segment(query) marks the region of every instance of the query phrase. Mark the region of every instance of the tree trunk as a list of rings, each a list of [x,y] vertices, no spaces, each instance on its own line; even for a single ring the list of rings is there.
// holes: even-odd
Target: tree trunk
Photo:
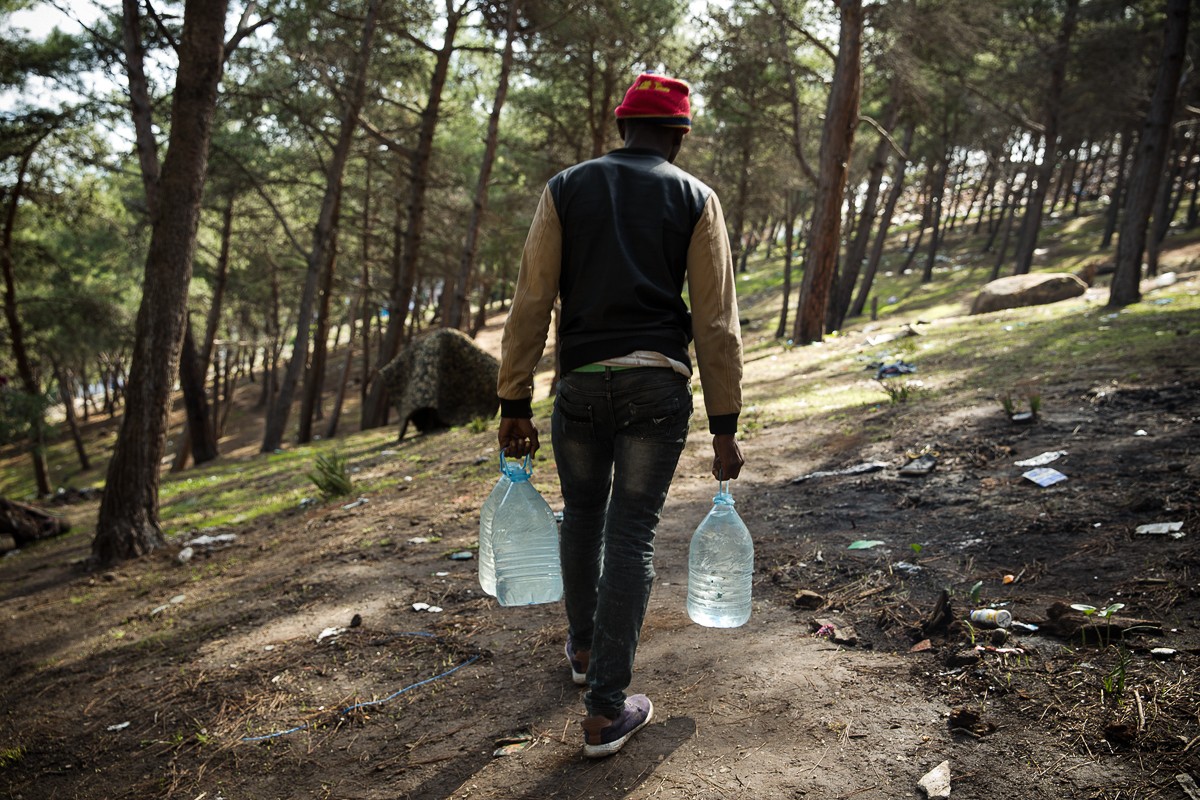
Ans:
[[[792,279],[793,254],[795,243],[794,231],[796,219],[799,213],[800,195],[799,190],[789,189],[785,195],[785,246],[782,302],[779,323],[775,334],[776,338],[782,338],[786,335]]]
[[[886,136],[881,136],[872,156],[868,171],[868,183],[856,234],[847,253],[835,301],[835,311],[831,323],[833,329],[841,329],[851,304],[854,287],[859,275],[876,215],[879,192],[892,144]],[[883,128],[891,134],[896,125],[899,115],[899,104],[891,99],[884,114]]]
[[[5,285],[4,310],[13,355],[23,390],[37,406],[31,416],[30,450],[38,495],[46,495],[52,492],[44,449],[44,411],[37,399],[41,397],[40,384],[27,353],[23,326],[18,313],[12,245],[17,209],[23,190],[29,163],[36,148],[50,134],[48,130],[23,152],[17,166],[15,186],[7,193],[8,201],[4,211],[3,229],[0,235],[0,261]]]
[[[140,0],[123,0],[122,35],[132,120],[135,134],[135,148],[138,158],[147,207],[151,223],[154,221],[158,206],[160,167],[157,142],[154,132],[153,107],[149,92],[149,84],[144,70],[145,50],[141,37]]]
[[[941,220],[943,208],[945,185],[949,170],[950,152],[943,152],[931,183],[930,216],[931,237],[929,249],[921,279],[922,284],[932,282],[933,270],[941,241]]]
[[[1124,306],[1140,300],[1141,263],[1146,241],[1150,213],[1163,171],[1168,139],[1186,48],[1191,0],[1168,0],[1162,61],[1150,107],[1146,117],[1129,179],[1125,216],[1122,222],[1108,305],[1114,307]]]
[[[395,228],[403,247],[397,248],[398,258],[394,258],[388,323],[381,349],[379,363],[381,367],[391,362],[398,353],[408,316],[409,306],[416,281],[424,225],[425,209],[435,132],[440,118],[440,109],[458,28],[467,9],[466,2],[457,10],[448,5],[447,24],[442,48],[438,51],[430,86],[428,103],[422,113],[417,145],[412,154],[408,170],[410,185],[406,224],[402,226],[398,213]],[[362,428],[366,429],[384,426],[387,416],[387,391],[377,371],[363,408]]]
[[[746,249],[745,234],[746,208],[749,191],[749,174],[752,151],[752,132],[748,129],[739,139],[741,146],[739,150],[740,160],[737,186],[731,210],[731,225],[729,233],[732,251],[732,261],[735,265],[744,264],[743,256]],[[743,265],[739,271],[744,271]]]
[[[297,441],[303,444],[311,442],[314,416],[319,416],[320,397],[323,387],[328,348],[328,333],[331,301],[337,261],[338,214],[335,210],[335,217],[326,269],[323,275],[313,342],[313,353],[305,371],[301,407],[299,416]]]
[[[159,467],[164,449],[170,394],[178,366],[214,112],[224,56],[224,29],[228,0],[186,0],[172,108],[168,151],[156,184],[160,199],[153,221],[143,283],[143,295],[135,327],[134,346],[125,399],[125,414],[109,466],[92,549],[93,560],[101,564],[142,555],[164,544],[158,518]]]
[[[1168,135],[1168,151],[1172,153],[1168,166],[1160,182],[1152,215],[1153,224],[1148,235],[1146,260],[1148,276],[1157,276],[1160,250],[1174,216],[1172,198],[1175,180],[1180,177],[1179,156],[1180,145],[1177,141],[1172,146],[1173,133]]]
[[[841,17],[838,51],[821,143],[819,176],[814,213],[793,338],[797,344],[808,344],[823,340],[825,319],[837,257],[840,250],[839,229],[849,161],[858,120],[861,85],[861,63],[863,12],[861,0],[838,0]]]
[[[488,186],[497,150],[500,115],[506,99],[513,60],[514,42],[519,6],[518,0],[510,0],[508,7],[504,48],[502,53],[500,74],[485,138],[485,149],[476,186],[452,302],[443,321],[444,327],[461,328],[464,323],[464,315],[469,318],[468,288],[474,268],[478,245],[479,232],[488,201]]]
[[[277,395],[268,412],[261,452],[270,453],[279,448],[283,440],[296,388],[309,355],[310,328],[318,281],[327,264],[332,246],[336,216],[343,185],[344,169],[358,124],[359,113],[365,99],[367,75],[380,0],[369,0],[364,21],[362,38],[354,67],[352,84],[340,122],[340,128],[326,174],[326,188],[313,238],[313,247],[308,255],[306,276],[298,310],[294,348]]]
[[[55,377],[58,384],[60,398],[64,407],[64,416],[67,423],[82,471],[86,471],[91,468],[79,427],[74,405],[74,395],[68,374],[56,364],[54,368]]]
[[[1107,249],[1111,247],[1112,238],[1116,231],[1120,213],[1125,201],[1127,176],[1134,148],[1132,144],[1134,135],[1133,129],[1126,129],[1119,134],[1121,153],[1118,162],[1118,170],[1106,215],[1105,225],[1099,249]]]
[[[1014,199],[1010,205],[1009,214],[1006,222],[1002,222],[1004,233],[991,276],[991,281],[998,278],[1007,254],[1007,250],[1018,211],[1021,206],[1021,201],[1029,189],[1028,180],[1018,189],[1014,191]]]
[[[1039,235],[1043,212],[1043,207],[1049,183],[1058,160],[1057,155],[1058,140],[1067,67],[1070,51],[1070,42],[1075,29],[1080,0],[1067,0],[1063,19],[1052,55],[1050,81],[1046,96],[1043,140],[1045,144],[1042,163],[1034,175],[1025,217],[1022,224],[1022,234],[1015,256],[1014,274],[1026,274],[1030,271]]]
[[[904,189],[904,184],[908,163],[906,157],[900,157],[898,161],[885,204],[880,219],[879,225],[859,291],[849,312],[849,316],[856,317],[862,314],[881,260],[882,253],[894,213]],[[915,124],[910,122],[906,128],[902,148],[905,154],[911,151],[915,133]]]
[[[187,438],[196,466],[214,460],[218,455],[215,431],[205,391],[205,374],[207,370],[200,367],[202,363],[207,367],[206,362],[201,362],[195,346],[190,319],[185,321],[183,346],[179,371],[179,379],[185,403],[187,423],[185,427],[188,434]]]

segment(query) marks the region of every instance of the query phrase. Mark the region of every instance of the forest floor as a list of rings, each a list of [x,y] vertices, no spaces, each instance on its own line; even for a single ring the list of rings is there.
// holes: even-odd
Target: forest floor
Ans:
[[[472,798],[918,798],[920,778],[947,760],[955,796],[977,798],[1188,798],[1185,775],[1200,776],[1200,247],[1173,253],[1179,279],[1123,313],[1111,314],[1099,289],[1071,302],[971,317],[949,315],[912,325],[921,335],[879,340],[911,330],[897,320],[856,328],[817,347],[787,348],[767,335],[777,311],[748,297],[744,470],[732,490],[757,547],[754,614],[742,628],[716,631],[691,624],[684,610],[688,538],[711,504],[710,447],[699,409],[658,533],[655,584],[631,688],[654,700],[655,720],[615,757],[591,762],[580,754],[581,697],[563,658],[564,620],[560,604],[503,609],[478,589],[474,560],[453,559],[475,546],[478,508],[494,480],[495,440],[491,423],[395,440],[395,429],[350,435],[337,444],[352,466],[357,492],[338,501],[302,503],[314,448],[258,456],[252,386],[245,388],[220,463],[165,478],[163,511],[171,546],[103,573],[85,570],[97,502],[64,506],[76,529],[0,559],[0,795],[21,800],[48,798]],[[1044,488],[1024,478],[1018,461],[1055,450],[1065,481]],[[1018,623],[1006,639],[965,621],[970,609],[1007,608]],[[544,446],[532,479],[553,507],[561,508],[552,455]],[[182,544],[200,534],[236,533],[234,544],[178,562]],[[1034,422],[1010,422],[997,397],[1040,400]],[[900,357],[919,372],[877,384],[873,365]],[[898,468],[921,451],[937,456],[932,473],[904,478]],[[1183,537],[1135,534],[1141,524],[1181,522]],[[885,465],[878,471],[794,479],[868,462]],[[541,431],[548,432],[548,401],[535,406]],[[479,340],[495,348],[499,319]],[[113,435],[94,422],[92,443]]]

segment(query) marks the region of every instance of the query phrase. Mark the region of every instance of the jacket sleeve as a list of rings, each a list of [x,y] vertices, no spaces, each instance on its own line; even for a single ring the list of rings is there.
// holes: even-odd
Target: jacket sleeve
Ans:
[[[548,186],[543,192],[525,244],[513,302],[502,334],[501,357],[497,389],[503,417],[530,418],[532,414],[533,375],[545,347],[554,304],[558,294],[562,251],[562,228]]]
[[[694,230],[688,250],[687,275],[695,346],[704,401],[711,434],[735,434],[741,406],[742,346],[731,251],[720,202],[714,192],[706,203],[701,217]]]

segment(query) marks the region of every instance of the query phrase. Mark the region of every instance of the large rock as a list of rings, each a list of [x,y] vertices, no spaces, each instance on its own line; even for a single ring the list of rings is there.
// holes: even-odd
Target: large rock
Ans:
[[[1087,284],[1075,275],[1067,273],[1040,273],[1019,275],[997,279],[985,285],[972,305],[970,314],[980,314],[1006,309],[1052,303],[1080,296],[1086,292]]]
[[[477,418],[492,418],[498,410],[499,400],[496,391],[499,364],[496,359],[476,346],[470,338],[457,330],[439,329],[418,337],[381,371],[391,399],[400,415],[400,437],[404,435],[410,420],[421,433],[438,428],[465,424]]]

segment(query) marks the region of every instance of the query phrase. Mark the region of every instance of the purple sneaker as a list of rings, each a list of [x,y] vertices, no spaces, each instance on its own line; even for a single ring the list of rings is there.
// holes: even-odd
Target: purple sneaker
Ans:
[[[587,681],[586,676],[590,659],[590,650],[575,650],[573,642],[569,636],[565,648],[565,653],[568,659],[571,669],[573,682],[577,685],[585,685]]]
[[[617,753],[630,738],[650,721],[653,715],[653,704],[646,695],[638,694],[628,697],[625,701],[623,710],[617,718],[613,719],[600,715],[589,715],[581,724],[584,730],[584,756],[591,758],[596,758],[608,756]]]

